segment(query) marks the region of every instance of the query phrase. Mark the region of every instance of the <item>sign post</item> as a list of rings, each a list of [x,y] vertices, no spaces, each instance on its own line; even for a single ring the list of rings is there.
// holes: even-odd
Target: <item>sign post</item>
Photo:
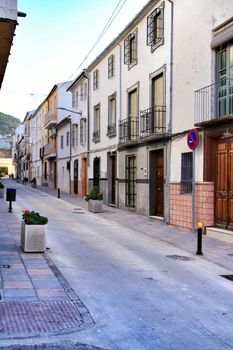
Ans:
[[[187,137],[187,144],[189,148],[193,151],[193,163],[192,186],[192,228],[194,232],[196,227],[195,223],[196,219],[195,206],[195,149],[197,148],[199,141],[199,137],[198,133],[196,129],[191,129],[188,134]]]

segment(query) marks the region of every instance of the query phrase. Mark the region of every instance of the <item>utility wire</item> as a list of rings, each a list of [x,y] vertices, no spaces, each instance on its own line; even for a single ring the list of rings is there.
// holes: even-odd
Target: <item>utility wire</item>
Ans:
[[[114,10],[112,14],[108,20],[102,31],[89,51],[85,57],[76,69],[66,81],[69,81],[80,68],[90,55],[99,42],[102,38],[120,11],[126,2],[128,0],[124,0],[120,7],[119,6],[122,0],[120,0]]]

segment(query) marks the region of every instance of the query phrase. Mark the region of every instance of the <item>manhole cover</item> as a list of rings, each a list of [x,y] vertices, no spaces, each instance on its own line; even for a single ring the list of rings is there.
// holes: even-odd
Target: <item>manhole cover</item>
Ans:
[[[71,213],[75,214],[84,214],[84,212],[81,212],[78,211],[74,212]]]
[[[231,281],[233,281],[233,275],[219,275],[222,277]]]
[[[42,197],[49,196],[46,194],[40,194],[40,196],[44,196]]]
[[[55,332],[80,327],[83,323],[82,317],[74,304],[68,301],[49,301],[45,302],[18,302],[0,303],[0,312],[1,318],[0,335],[6,335],[25,334]]]
[[[176,255],[169,255],[165,256],[167,257],[174,260],[189,261],[193,260],[192,258],[184,256]]]
[[[74,210],[82,210],[82,208],[78,207],[79,208],[74,208]]]

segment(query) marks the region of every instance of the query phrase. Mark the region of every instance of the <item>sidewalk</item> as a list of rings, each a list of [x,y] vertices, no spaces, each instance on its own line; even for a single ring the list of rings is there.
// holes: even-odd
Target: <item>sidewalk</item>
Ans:
[[[53,263],[46,254],[34,253],[29,253],[25,254],[20,246],[20,224],[15,215],[8,212],[7,203],[1,197],[0,202],[0,311],[0,339],[19,338],[66,334],[92,326],[94,324],[90,314],[74,292],[69,286]]]
[[[104,212],[97,214],[104,218],[124,225],[141,233],[162,241],[166,242],[193,254],[196,254],[197,246],[197,237],[196,233],[177,227],[165,224],[157,220],[136,214],[135,212],[122,210],[110,206],[104,205]],[[203,235],[203,256],[199,256],[199,258],[204,259],[232,271],[233,267],[233,244],[219,240]],[[73,204],[75,206],[79,206],[87,210],[87,203],[83,198],[63,192],[60,193],[61,199]],[[57,197],[57,190],[50,189],[45,187],[38,187],[39,190],[55,197]]]

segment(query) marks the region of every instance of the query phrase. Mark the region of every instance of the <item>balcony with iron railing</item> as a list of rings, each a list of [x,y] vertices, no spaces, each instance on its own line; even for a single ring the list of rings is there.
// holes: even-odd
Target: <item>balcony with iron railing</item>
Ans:
[[[54,142],[51,142],[45,145],[44,148],[44,157],[49,158],[55,158],[56,156],[56,142],[52,141]]]
[[[145,137],[151,135],[158,135],[165,134],[166,132],[166,106],[154,106],[152,107],[140,112],[140,137]]]
[[[116,123],[110,123],[112,124],[108,124],[107,129],[107,136],[110,137],[116,136]]]
[[[226,120],[233,120],[233,79],[222,78],[220,82],[214,83],[205,87],[195,91],[195,106],[194,115],[195,125],[206,125]]]
[[[54,127],[57,123],[57,114],[55,110],[49,110],[45,115],[44,123],[44,127],[48,129],[49,128]]]
[[[131,141],[137,141],[138,137],[138,128],[139,122],[138,117],[129,117],[125,119],[119,121],[119,142],[122,143],[128,142]]]
[[[100,140],[100,130],[95,130],[92,135],[93,136],[92,139],[93,142],[99,142]]]

